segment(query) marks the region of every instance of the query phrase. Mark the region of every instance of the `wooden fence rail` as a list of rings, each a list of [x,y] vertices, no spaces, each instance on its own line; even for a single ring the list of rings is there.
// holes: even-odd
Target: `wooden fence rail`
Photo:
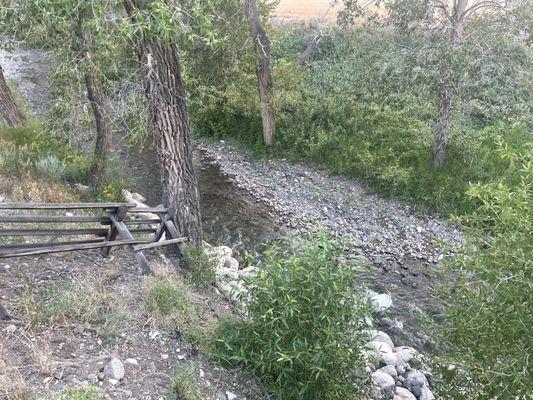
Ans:
[[[99,249],[104,257],[108,256],[112,248],[122,246],[129,247],[140,266],[143,274],[149,274],[151,270],[143,251],[163,246],[173,245],[181,256],[184,252],[183,244],[187,239],[180,235],[164,207],[139,207],[133,203],[108,203],[0,203],[0,237],[26,238],[29,242],[0,245],[0,258],[16,257],[95,249]],[[100,215],[62,215],[54,215],[30,214],[36,212],[59,211],[71,211],[74,210],[86,210]],[[0,303],[0,319],[9,319],[9,314]],[[34,237],[52,237],[49,242],[31,242]],[[39,224],[65,224],[74,226],[50,227]],[[58,237],[74,237],[73,240],[53,241]],[[84,228],[83,224],[99,224],[100,227],[89,226]],[[150,234],[139,239],[133,235]],[[28,214],[12,214],[19,211],[27,212]],[[37,228],[29,228],[28,224],[35,224]],[[18,224],[27,227],[19,229]],[[165,235],[167,239],[161,240]]]

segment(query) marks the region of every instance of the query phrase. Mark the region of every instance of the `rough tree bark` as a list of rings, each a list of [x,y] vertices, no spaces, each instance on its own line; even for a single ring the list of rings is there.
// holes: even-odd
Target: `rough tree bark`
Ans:
[[[5,308],[0,303],[0,320],[10,320],[11,318],[11,317]]]
[[[92,73],[85,74],[85,81],[87,92],[87,97],[91,104],[96,126],[96,140],[92,162],[88,174],[88,182],[91,187],[100,188],[104,182],[108,163],[109,153],[112,146],[112,128],[107,98],[104,90],[101,84]]]
[[[451,91],[451,75],[449,66],[441,69],[440,76],[441,81],[438,100],[438,114],[435,134],[432,146],[432,164],[434,168],[439,169],[443,167],[446,158],[447,150],[451,137],[451,117],[453,105],[453,101]],[[463,35],[465,17],[468,0],[458,0],[454,2],[453,13],[451,19],[450,45],[453,53],[461,44]]]
[[[309,41],[307,46],[303,53],[300,56],[298,60],[298,64],[302,67],[306,66],[308,61],[311,56],[315,51],[317,49],[318,45],[323,37],[323,33],[322,30],[318,30]]]
[[[153,136],[157,151],[161,173],[163,189],[163,204],[169,209],[169,213],[180,234],[187,236],[194,245],[202,245],[202,233],[198,186],[192,160],[192,148],[190,134],[190,129],[184,84],[182,79],[177,47],[174,43],[165,43],[153,37],[139,35],[137,42],[137,51],[141,66],[144,90],[148,100]],[[135,14],[143,9],[139,0],[124,0],[124,6],[134,25],[135,23]]]
[[[275,135],[276,123],[276,117],[274,103],[274,94],[272,72],[271,44],[266,32],[261,24],[257,4],[257,0],[245,0],[245,9],[251,25],[251,33],[257,57],[256,73],[257,73],[261,107],[261,113],[263,129],[263,136],[265,145],[270,146]]]
[[[2,67],[0,65],[0,121],[7,127],[19,127],[23,125],[23,118],[21,112],[16,104],[13,96],[10,89],[7,84],[4,75]]]

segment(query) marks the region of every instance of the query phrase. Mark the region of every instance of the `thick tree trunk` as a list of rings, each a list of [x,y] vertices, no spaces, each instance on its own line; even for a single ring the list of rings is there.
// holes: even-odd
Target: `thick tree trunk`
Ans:
[[[19,127],[23,125],[23,118],[21,113],[16,104],[13,96],[10,89],[7,84],[4,75],[2,67],[0,65],[0,122],[4,124],[7,127]]]
[[[434,168],[439,169],[443,167],[447,153],[447,150],[451,137],[452,92],[451,94],[452,84],[450,68],[446,67],[441,70],[441,81],[438,102],[438,114],[435,134],[432,146],[432,164]],[[451,20],[450,45],[452,53],[461,45],[463,35],[465,14],[468,0],[456,0]]]
[[[137,41],[137,49],[140,62],[144,89],[148,100],[154,141],[156,146],[160,166],[163,189],[163,203],[167,207],[180,234],[187,236],[194,245],[202,245],[202,233],[198,186],[192,160],[192,150],[190,130],[184,85],[182,79],[177,48],[175,44],[164,43],[156,38],[148,37],[139,37]],[[133,22],[137,11],[141,10],[138,0],[124,0],[125,7]]]
[[[257,0],[245,0],[245,4],[246,12],[251,24],[251,33],[257,57],[256,74],[257,72],[259,90],[261,105],[261,113],[263,128],[264,145],[270,146],[275,135],[276,123],[276,117],[274,103],[274,95],[272,71],[271,43],[261,23],[258,11]]]
[[[88,174],[88,182],[91,187],[97,188],[101,188],[104,182],[107,169],[109,154],[112,144],[112,128],[107,98],[102,86],[92,73],[85,74],[85,81],[87,92],[87,96],[91,104],[96,126],[96,140],[92,162]]]

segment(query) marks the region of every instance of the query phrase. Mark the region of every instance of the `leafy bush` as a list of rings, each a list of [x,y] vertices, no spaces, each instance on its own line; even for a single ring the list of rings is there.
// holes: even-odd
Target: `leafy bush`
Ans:
[[[347,266],[337,266],[337,259],[342,253],[341,249],[327,237],[317,237],[313,241],[304,244],[297,250],[286,251],[279,245],[275,245],[267,251],[259,276],[248,282],[249,296],[242,299],[246,302],[247,318],[243,320],[232,320],[224,322],[219,333],[219,357],[230,365],[239,366],[260,377],[271,391],[281,399],[347,399],[356,398],[361,389],[357,387],[356,370],[362,371],[364,364],[362,355],[363,343],[362,333],[369,311],[368,304],[359,297],[355,270]]]
[[[36,160],[34,164],[34,169],[38,177],[46,179],[55,181],[59,181],[65,176],[66,170],[66,164],[58,159],[55,155],[47,155]]]
[[[197,287],[204,288],[214,284],[216,279],[215,269],[216,265],[216,260],[205,253],[204,249],[200,246],[188,246],[186,256],[187,265],[189,269],[188,273],[188,277],[191,283]]]
[[[468,363],[468,368],[483,385],[485,392],[480,398],[527,396],[533,392],[532,370],[529,358],[533,345],[531,330],[533,326],[532,302],[533,284],[533,243],[530,238],[533,227],[533,213],[531,200],[533,179],[532,146],[525,146],[522,152],[513,151],[501,143],[498,153],[506,166],[503,177],[490,183],[472,185],[466,195],[478,205],[475,211],[460,219],[472,240],[450,262],[450,268],[458,277],[455,285],[445,293],[450,304],[446,316],[451,325],[446,329],[444,337]]]

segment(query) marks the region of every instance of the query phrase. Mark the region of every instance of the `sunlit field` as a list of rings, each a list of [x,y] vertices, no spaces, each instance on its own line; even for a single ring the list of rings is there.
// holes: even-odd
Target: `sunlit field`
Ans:
[[[276,12],[278,17],[283,17],[303,19],[311,19],[318,18],[335,19],[335,10],[331,6],[332,0],[281,0]]]

